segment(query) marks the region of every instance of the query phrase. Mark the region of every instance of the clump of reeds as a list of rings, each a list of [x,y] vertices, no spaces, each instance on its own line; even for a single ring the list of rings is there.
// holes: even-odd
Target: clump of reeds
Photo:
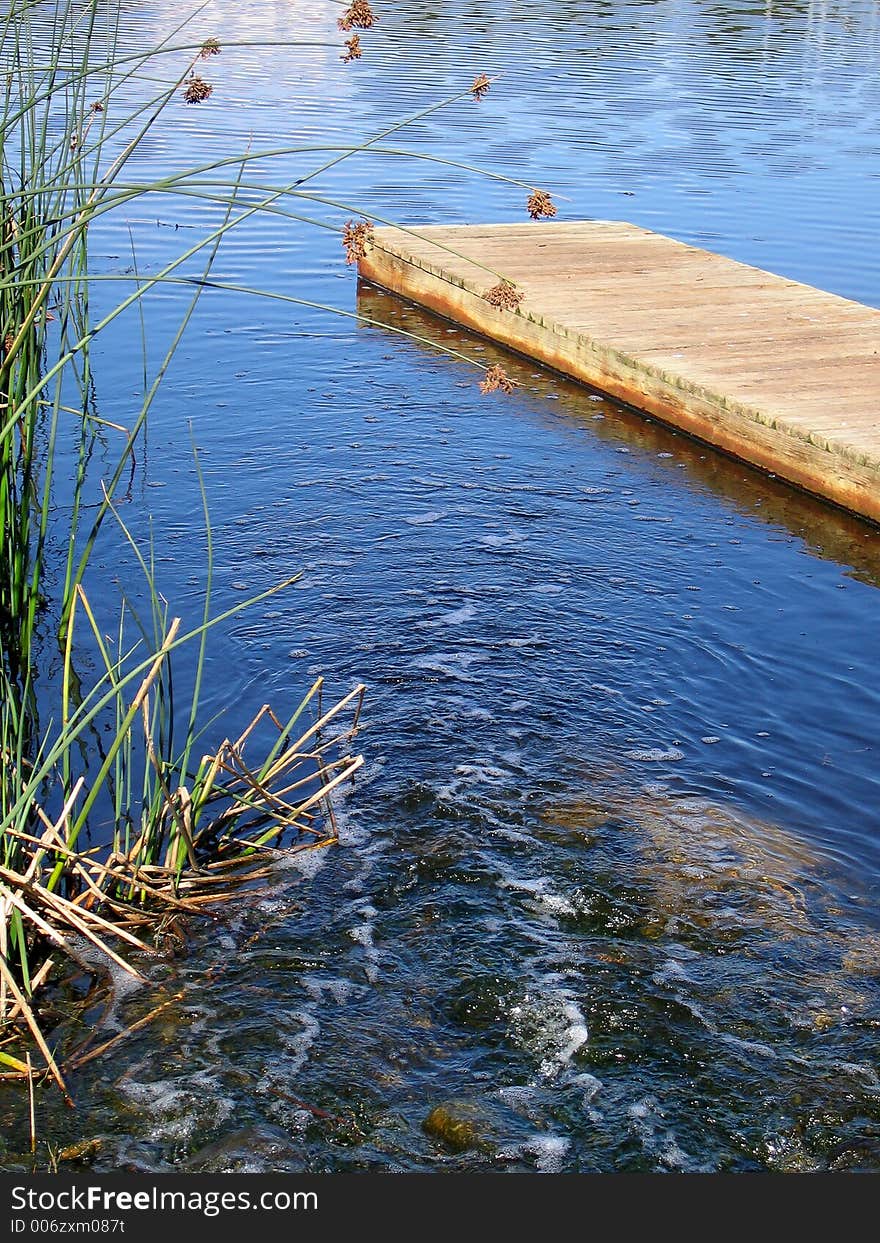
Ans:
[[[519,384],[499,365],[495,364],[487,369],[484,377],[479,386],[481,391],[486,394],[498,391],[510,395]]]
[[[268,873],[277,857],[337,840],[331,795],[363,762],[347,748],[357,728],[363,686],[324,712],[320,679],[285,723],[266,705],[243,733],[198,759],[199,702],[207,632],[240,608],[210,616],[211,536],[208,528],[207,584],[203,622],[185,635],[161,602],[151,565],[123,525],[113,502],[156,393],[200,295],[198,286],[171,346],[129,427],[104,422],[94,414],[91,343],[97,332],[173,271],[179,262],[142,282],[96,325],[89,313],[89,225],[96,215],[133,196],[114,187],[130,157],[182,90],[184,102],[199,102],[212,92],[194,65],[220,52],[216,39],[196,46],[182,71],[131,118],[107,125],[117,83],[113,65],[91,72],[89,39],[100,6],[58,3],[59,61],[48,73],[35,65],[30,0],[16,0],[0,23],[0,44],[13,67],[0,100],[0,727],[0,1077],[50,1075],[63,1086],[61,1058],[42,1026],[41,1001],[65,962],[90,973],[95,963],[78,948],[88,942],[100,960],[136,974],[126,952],[147,952],[171,916],[199,911]],[[113,514],[145,575],[150,617],[137,619],[123,603],[113,639],[98,622],[84,585],[102,528]],[[96,438],[109,432],[120,436],[120,454],[83,532],[83,492]],[[57,447],[70,432],[78,459],[67,530],[54,526]],[[184,642],[197,646],[196,672],[180,736],[181,695],[172,691],[173,652]],[[209,275],[221,238],[235,221],[237,184],[232,181],[224,222],[188,254],[207,251],[203,280]],[[50,532],[62,543],[57,590],[46,576]],[[126,143],[105,160],[106,144],[126,125]],[[86,845],[96,813],[111,832]],[[55,664],[59,675],[35,682],[37,669]],[[79,672],[84,662],[97,670],[89,681]],[[134,619],[140,638],[125,635]]]
[[[198,74],[191,73],[184,86],[183,97],[187,104],[198,104],[209,98],[213,92],[213,87]]]
[[[370,29],[377,23],[378,19],[374,13],[368,0],[353,0],[337,22],[340,30],[347,31],[355,28],[360,29]]]
[[[517,310],[523,301],[524,295],[522,291],[517,289],[513,283],[506,279],[502,279],[499,283],[492,287],[484,293],[483,297],[489,304],[500,309]]]
[[[374,244],[374,226],[369,220],[363,220],[359,222],[349,220],[343,225],[342,242],[346,257],[346,263],[351,264],[356,262],[366,256],[370,247]]]
[[[549,218],[556,216],[557,209],[549,193],[539,189],[533,189],[527,199],[526,208],[532,219]]]
[[[480,74],[475,78],[470,90],[476,102],[479,102],[488,92],[490,88],[491,82],[490,78],[485,74]]]
[[[362,57],[363,53],[360,38],[356,33],[345,41],[346,52],[341,56],[342,63],[349,63],[354,60]]]
[[[179,919],[223,900],[232,888],[265,877],[278,856],[335,842],[332,796],[363,762],[349,752],[364,690],[360,686],[324,712],[320,679],[286,722],[266,706],[242,733],[199,755],[200,693],[208,631],[269,592],[215,617],[210,612],[211,538],[206,511],[206,592],[202,622],[184,634],[161,600],[150,553],[143,554],[121,521],[115,500],[129,473],[154,400],[204,287],[242,291],[211,276],[215,257],[227,232],[260,210],[301,222],[291,200],[342,206],[311,195],[304,184],[334,164],[373,146],[376,140],[341,149],[291,184],[271,190],[245,176],[251,161],[315,150],[297,147],[225,158],[147,184],[121,183],[122,172],[141,143],[181,103],[202,103],[214,90],[196,69],[221,51],[216,38],[196,42],[182,65],[137,112],[116,116],[118,92],[139,67],[155,82],[150,50],[135,69],[90,61],[91,38],[102,0],[57,0],[58,61],[47,70],[35,66],[30,0],[10,0],[0,39],[12,69],[0,98],[0,744],[0,1068],[0,1076],[50,1075],[62,1084],[62,1062],[41,1024],[40,1003],[65,963],[92,972],[78,945],[87,941],[103,960],[134,972],[129,954],[148,953]],[[90,310],[89,228],[96,216],[154,192],[179,192],[219,208],[221,222],[185,253],[151,276],[118,277],[134,285],[97,324]],[[179,281],[193,291],[173,341],[126,426],[97,418],[92,343],[97,333],[160,284]],[[147,616],[137,618],[123,601],[110,639],[87,593],[91,565],[108,519],[132,549],[146,582]],[[56,455],[64,437],[74,445],[75,486],[65,529],[57,526]],[[116,461],[106,445],[107,478],[98,505],[87,508],[84,499],[97,436],[119,436]],[[374,243],[373,223],[351,218],[341,231],[346,260],[354,264]],[[194,683],[185,697],[173,688],[173,653],[185,642],[198,647]],[[354,0],[339,23],[346,29],[368,29],[377,21],[368,3]],[[473,86],[390,127],[379,138],[443,106],[486,90],[479,76]],[[482,379],[481,390],[512,392],[516,383],[497,365]],[[511,309],[521,294],[496,272],[499,283],[486,295]],[[204,255],[201,277],[177,276],[179,265]],[[50,538],[61,550],[48,576]],[[345,42],[353,60],[361,47],[357,34]],[[98,822],[109,830],[86,846]],[[208,178],[232,167],[228,182]]]

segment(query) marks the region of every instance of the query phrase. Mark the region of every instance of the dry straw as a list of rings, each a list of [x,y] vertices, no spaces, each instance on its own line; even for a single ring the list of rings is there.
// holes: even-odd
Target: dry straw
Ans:
[[[338,21],[338,28],[344,31],[354,29],[370,29],[376,24],[378,20],[367,0],[352,0],[351,4]]]
[[[528,212],[532,219],[551,218],[557,214],[557,209],[549,193],[538,189],[533,189],[527,200],[526,206]]]
[[[117,116],[121,88],[140,69],[154,82],[152,52],[118,58],[95,81],[86,18],[98,19],[98,0],[59,0],[56,6],[65,71],[47,93],[28,30],[32,0],[13,0],[0,31],[15,50],[19,76],[0,100],[3,145],[22,150],[27,179],[0,169],[0,831],[0,1077],[65,1085],[65,1072],[113,1048],[126,1032],[99,1043],[99,1024],[79,1049],[66,1052],[44,1028],[44,998],[56,991],[65,971],[94,976],[96,961],[136,976],[158,946],[179,944],[187,921],[215,908],[243,887],[272,880],[279,859],[337,841],[332,799],[363,763],[351,750],[365,690],[360,685],[325,712],[320,678],[285,722],[266,704],[242,733],[201,754],[200,694],[207,631],[290,584],[280,584],[216,616],[210,608],[212,551],[206,512],[206,590],[202,622],[184,634],[160,596],[152,575],[156,554],[139,550],[120,518],[113,499],[125,486],[150,408],[205,287],[229,288],[211,275],[220,243],[228,231],[261,210],[303,222],[288,206],[294,196],[328,204],[302,186],[344,159],[372,150],[388,135],[462,99],[484,97],[491,79],[480,73],[469,87],[389,127],[370,141],[341,148],[290,186],[270,188],[244,178],[252,160],[317,150],[310,146],[225,157],[150,184],[122,180],[122,172],[142,141],[162,123],[172,102],[203,103],[214,91],[196,69],[221,51],[216,38],[189,47],[187,62],[139,114]],[[177,332],[129,427],[96,418],[92,338],[158,285],[175,281],[194,291]],[[91,277],[86,236],[95,217],[161,189],[225,209],[223,222],[157,273]],[[123,604],[112,640],[92,608],[84,582],[103,524],[112,514],[145,574],[147,604],[132,643],[130,610]],[[58,507],[53,452],[71,423],[80,441],[80,472],[60,574],[47,579],[46,552]],[[186,642],[198,649],[184,738],[175,737],[168,705],[183,699],[172,680],[173,653]],[[121,449],[97,507],[85,506],[87,468],[98,435],[121,435]],[[97,324],[82,293],[92,279],[134,280],[134,288]],[[372,221],[353,217],[342,228],[347,263],[363,259],[375,241]],[[33,671],[44,667],[48,634],[60,650],[57,686],[40,678],[47,720],[37,710]],[[515,312],[523,298],[511,280],[486,268],[495,283],[484,295],[491,305]],[[338,23],[344,31],[370,29],[377,20],[366,0],[353,0]],[[512,393],[517,383],[497,364],[482,378],[481,391]],[[527,205],[534,218],[556,214],[548,193],[532,189]],[[111,828],[103,849],[84,845],[98,817]],[[345,42],[347,63],[363,54],[355,32]],[[205,257],[200,277],[177,272],[199,255]],[[126,1031],[135,1031],[171,1003],[164,1001]],[[52,305],[65,333],[48,333]],[[495,173],[493,178],[529,190],[529,185]],[[456,162],[415,150],[412,158]],[[225,184],[216,177],[231,164],[234,174]]]
[[[488,368],[482,381],[479,386],[481,391],[486,394],[498,391],[510,395],[518,385],[499,364],[495,364]]]
[[[480,74],[474,80],[471,89],[475,101],[479,102],[488,92],[490,88],[491,82],[490,78],[485,74]]]
[[[359,221],[349,220],[343,225],[342,244],[345,252],[347,264],[352,264],[366,257],[369,249],[374,243],[374,228],[371,222],[367,220]]]
[[[522,291],[518,290],[512,282],[503,278],[499,283],[488,290],[483,296],[486,302],[499,309],[517,310],[523,301],[524,295]]]

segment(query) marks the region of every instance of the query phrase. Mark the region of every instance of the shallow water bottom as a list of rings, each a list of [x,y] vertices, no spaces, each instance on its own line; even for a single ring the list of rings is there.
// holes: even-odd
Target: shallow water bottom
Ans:
[[[69,1113],[44,1088],[37,1104],[41,1136],[75,1168],[85,1160],[97,1171],[533,1170],[538,1172],[633,1170],[818,1170],[880,1168],[880,1082],[875,1065],[880,1003],[880,942],[869,899],[835,862],[788,832],[701,797],[679,797],[661,783],[625,792],[614,778],[594,779],[587,793],[525,800],[516,819],[498,816],[504,776],[498,769],[484,775],[481,799],[452,801],[449,789],[409,788],[384,805],[386,826],[396,802],[396,834],[364,831],[353,814],[343,818],[343,843],[280,872],[271,891],[234,905],[218,923],[197,930],[186,956],[152,968],[149,987],[120,999],[103,1022],[108,1036],[168,1000],[154,1021],[76,1077],[85,1110]],[[29,1168],[29,1158],[13,1138],[24,1135],[24,1119],[7,1090],[4,1107],[20,1116],[6,1132],[5,1168]]]

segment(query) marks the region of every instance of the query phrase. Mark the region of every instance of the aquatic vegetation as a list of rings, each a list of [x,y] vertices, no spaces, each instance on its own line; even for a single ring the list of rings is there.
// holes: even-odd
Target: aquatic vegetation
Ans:
[[[517,310],[524,299],[523,291],[518,290],[510,281],[504,280],[488,290],[484,295],[484,299],[492,305],[500,309]]]
[[[89,974],[106,966],[136,977],[140,973],[116,947],[148,954],[178,921],[269,873],[276,858],[337,840],[330,796],[363,762],[346,749],[356,730],[364,690],[360,685],[327,711],[322,708],[323,679],[319,678],[285,722],[267,704],[241,734],[197,758],[206,635],[217,624],[290,584],[286,581],[217,617],[211,614],[212,539],[206,504],[206,579],[202,622],[185,633],[155,585],[155,550],[140,548],[117,510],[119,484],[133,468],[135,447],[156,394],[199,298],[196,293],[151,384],[144,366],[145,395],[129,426],[103,422],[94,411],[91,342],[100,331],[176,268],[141,283],[96,324],[90,319],[88,232],[93,218],[132,196],[116,189],[123,169],[145,136],[162,123],[179,89],[186,103],[205,100],[212,89],[194,70],[196,61],[219,54],[216,39],[194,47],[185,68],[133,116],[114,116],[119,69],[96,60],[91,39],[98,7],[90,5],[85,30],[76,5],[59,9],[57,61],[47,72],[35,63],[27,6],[13,3],[0,30],[0,48],[10,66],[0,131],[4,164],[0,189],[0,313],[4,345],[0,376],[0,518],[0,749],[0,1061],[3,1077],[49,1073],[63,1090],[62,1059],[42,1030],[40,1008],[65,962]],[[112,634],[88,587],[92,556],[109,518],[143,574],[146,617],[123,598]],[[94,445],[109,430],[122,445],[84,527],[83,495]],[[66,529],[56,521],[56,455],[71,429],[79,460]],[[185,642],[197,648],[196,676],[183,707],[174,708],[173,653]],[[205,278],[232,219],[231,202],[219,227],[188,256],[206,248]],[[96,848],[89,843],[96,813],[105,826]],[[121,126],[129,133],[127,144],[107,155]],[[74,52],[80,59],[63,75],[59,63]],[[26,1030],[35,1054],[16,1051]],[[50,541],[64,550],[49,561]],[[60,559],[61,588],[53,588]]]
[[[368,250],[374,243],[374,231],[372,222],[365,220],[356,223],[350,219],[343,227],[342,242],[346,257],[346,263],[351,264],[366,256]]]
[[[480,389],[484,394],[499,391],[506,394],[512,393],[519,383],[512,379],[506,371],[498,363],[489,367],[483,380],[480,385]]]
[[[368,152],[395,130],[473,94],[472,87],[422,109],[364,143],[337,150],[289,184],[267,186],[246,176],[251,163],[323,151],[321,147],[287,147],[220,158],[146,183],[124,177],[143,141],[172,121],[174,107],[218,98],[197,67],[222,52],[215,37],[173,47],[189,17],[159,46],[123,56],[114,49],[122,10],[68,1],[57,6],[52,60],[39,64],[28,2],[11,0],[0,23],[0,54],[8,71],[0,121],[0,505],[0,750],[0,1076],[51,1076],[63,1090],[65,1054],[46,1036],[40,1014],[64,970],[139,974],[128,958],[179,938],[184,922],[247,883],[267,877],[277,857],[324,846],[337,839],[331,796],[362,764],[348,748],[356,734],[364,688],[358,685],[326,711],[321,677],[287,715],[267,705],[243,731],[200,755],[202,684],[210,629],[295,582],[290,578],[218,615],[212,612],[212,533],[198,458],[193,449],[203,500],[206,558],[202,621],[186,630],[162,596],[156,577],[156,549],[134,537],[119,511],[153,404],[205,288],[241,290],[213,275],[223,237],[259,211],[341,232],[348,263],[363,257],[374,240],[372,220],[320,221],[290,209],[298,201],[353,210],[315,195],[308,184],[339,161]],[[199,197],[218,217],[207,233],[158,271],[102,273],[98,280],[123,282],[125,292],[96,319],[88,231],[98,217],[155,193]],[[177,285],[191,293],[171,343],[152,373],[143,341],[143,394],[124,422],[102,420],[95,407],[94,338],[159,287]],[[138,607],[124,595],[115,607],[95,584],[94,555],[109,539],[123,545],[140,576]],[[75,478],[72,503],[58,515],[58,454],[74,446]],[[174,653],[185,643],[196,648],[194,683],[185,691],[174,683]],[[369,29],[377,21],[369,5],[355,0],[338,24],[344,29]],[[487,369],[484,391],[513,391],[513,381],[498,367]],[[104,477],[97,488],[92,465],[98,443]],[[134,81],[144,97],[137,105],[122,102]],[[96,1044],[69,1061],[72,1067],[104,1050]],[[359,36],[351,36],[346,60],[361,55]],[[183,62],[156,77],[171,53]],[[99,14],[111,51],[96,39]]]
[[[485,74],[480,74],[475,78],[471,88],[471,92],[476,102],[478,102],[488,93],[491,83],[491,79]]]
[[[371,29],[378,20],[367,0],[353,0],[338,21],[339,30],[347,31],[354,28],[363,29]]]
[[[557,209],[550,195],[544,190],[534,189],[527,199],[526,208],[532,219],[551,218],[556,216]]]
[[[360,38],[357,34],[355,34],[345,41],[346,52],[342,55],[341,60],[345,63],[349,63],[354,60],[362,58],[363,53]]]
[[[183,94],[184,101],[189,104],[198,104],[209,98],[213,92],[213,87],[199,75],[193,73],[187,78]]]

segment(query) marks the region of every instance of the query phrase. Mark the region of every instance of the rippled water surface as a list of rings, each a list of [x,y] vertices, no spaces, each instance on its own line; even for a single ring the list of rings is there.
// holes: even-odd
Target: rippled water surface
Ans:
[[[218,925],[196,929],[189,953],[150,970],[161,996],[176,998],[156,1021],[78,1075],[75,1114],[44,1101],[42,1127],[58,1146],[97,1137],[96,1169],[807,1170],[880,1167],[878,755],[880,564],[876,532],[521,360],[504,362],[523,383],[510,398],[481,398],[475,368],[442,349],[489,362],[494,348],[356,281],[334,233],[261,213],[227,237],[214,278],[369,315],[369,327],[292,302],[207,290],[155,408],[127,513],[140,534],[152,513],[163,589],[177,611],[197,617],[204,578],[202,523],[186,420],[200,447],[215,530],[217,609],[302,569],[298,586],[215,636],[206,709],[226,707],[239,729],[265,699],[286,709],[321,671],[339,692],[366,681],[365,778],[340,804],[342,846],[282,871],[268,893],[229,908]],[[434,112],[381,144],[478,165],[556,192],[563,218],[622,218],[880,307],[879,17],[874,4],[624,3],[383,3],[360,63],[341,65],[336,5],[214,0],[193,27],[230,45],[207,68],[215,95],[198,109],[177,105],[139,155],[133,178],[245,151],[348,146],[468,86],[477,72],[500,73],[487,98]],[[461,168],[384,155],[346,159],[306,186],[317,197],[412,223],[521,219],[525,192]],[[171,195],[133,203],[94,229],[95,268],[109,275],[154,272],[219,222],[219,206]],[[140,389],[140,328],[134,318],[106,332],[95,383],[101,415],[125,423]],[[125,40],[138,49],[174,26],[180,5],[147,0],[127,6]],[[146,334],[157,363],[190,293],[170,286],[147,303]],[[281,187],[332,154],[304,151],[259,160],[248,179]],[[108,1035],[155,1005],[155,990],[125,996],[107,1021]],[[9,1096],[8,1164],[25,1159],[20,1101]],[[286,200],[289,210],[339,225],[353,209]],[[452,1144],[437,1107],[462,1123]]]

